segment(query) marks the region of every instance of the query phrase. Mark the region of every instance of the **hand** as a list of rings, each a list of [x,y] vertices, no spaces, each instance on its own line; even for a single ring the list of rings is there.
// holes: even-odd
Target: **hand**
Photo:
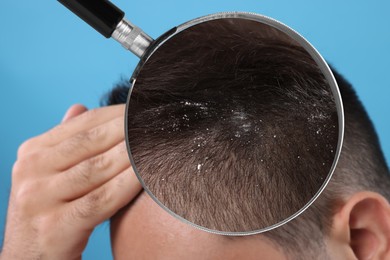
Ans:
[[[14,165],[12,173],[12,183],[2,255],[1,260],[12,259],[80,259],[89,237],[95,226],[114,215],[118,210],[130,202],[140,191],[141,187],[130,165],[124,140],[124,105],[111,106],[85,112],[87,108],[77,105],[68,110],[63,123],[43,134],[27,141],[19,147],[17,160]]]

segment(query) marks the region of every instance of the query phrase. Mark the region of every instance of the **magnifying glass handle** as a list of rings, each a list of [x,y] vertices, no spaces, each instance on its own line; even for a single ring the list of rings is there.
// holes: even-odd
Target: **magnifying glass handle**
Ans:
[[[122,46],[129,50],[139,57],[141,57],[153,40],[150,36],[145,33],[138,27],[134,25],[129,21],[124,18],[125,13],[109,1],[105,0],[57,0],[91,26],[105,37],[108,38],[112,37],[117,41],[122,44]]]

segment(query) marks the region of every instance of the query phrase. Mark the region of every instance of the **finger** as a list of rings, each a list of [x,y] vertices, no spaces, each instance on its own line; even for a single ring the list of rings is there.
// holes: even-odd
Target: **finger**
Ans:
[[[85,160],[104,152],[110,149],[119,143],[124,140],[124,117],[119,117],[106,123],[78,134],[70,138],[65,140],[52,148],[47,149],[46,159],[55,170],[62,171],[66,170],[80,163]]]
[[[89,110],[83,105],[79,104],[75,104],[70,107],[65,114],[62,120],[62,122],[68,121],[68,120],[81,114]]]
[[[106,152],[86,160],[64,172],[55,176],[53,180],[54,186],[56,190],[56,196],[64,200],[73,200],[82,196],[102,185],[129,167],[130,167],[130,161],[127,154],[127,150],[125,142],[122,142]]]
[[[71,120],[68,120],[58,125],[45,133],[30,139],[26,142],[21,145],[18,152],[18,157],[24,154],[30,153],[42,148],[43,147],[48,147],[56,145],[65,140],[79,133],[95,127],[101,124],[103,124],[117,117],[124,117],[125,105],[115,105],[87,111],[76,117]]]
[[[105,184],[84,196],[76,200],[71,202],[65,207],[67,213],[63,216],[70,219],[81,229],[91,230],[100,223],[114,215],[117,211],[132,201],[141,190],[142,188],[132,168],[128,168]]]

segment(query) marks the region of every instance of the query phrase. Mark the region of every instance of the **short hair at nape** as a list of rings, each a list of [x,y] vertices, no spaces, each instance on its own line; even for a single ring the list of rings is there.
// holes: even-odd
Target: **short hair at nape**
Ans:
[[[193,219],[212,229],[234,231],[251,230],[255,221],[267,223],[273,216],[264,217],[270,212],[280,212],[279,217],[291,214],[303,202],[294,200],[307,200],[322,185],[323,175],[315,175],[332,163],[337,141],[337,117],[333,97],[321,72],[305,51],[284,39],[261,38],[245,37],[239,32],[232,33],[219,26],[214,29],[208,28],[210,37],[220,37],[222,41],[213,41],[213,45],[208,44],[202,45],[202,41],[188,41],[186,45],[171,51],[165,50],[164,54],[143,68],[142,75],[132,93],[131,110],[133,114],[129,120],[129,135],[144,137],[131,139],[132,155],[137,154],[146,179],[154,185],[151,190],[159,195],[164,204],[187,219]],[[345,112],[345,139],[340,160],[333,177],[328,186],[314,204],[297,218],[278,228],[261,234],[290,254],[300,259],[318,258],[318,250],[324,250],[323,236],[329,231],[332,214],[344,197],[356,191],[364,189],[377,191],[389,198],[388,190],[389,184],[388,169],[372,124],[349,83],[333,70],[337,79],[343,99]],[[187,177],[189,172],[196,171],[199,160],[207,170],[207,163],[219,164],[212,166],[228,172],[233,169],[245,169],[242,175],[227,174],[222,187],[212,189],[219,179],[210,177],[203,181]],[[126,102],[126,95],[129,88],[128,83],[122,83],[105,98],[108,105]],[[216,205],[212,210],[200,211],[205,205],[205,201],[184,197],[189,193],[180,189],[184,181],[193,195],[211,189],[208,198]],[[276,200],[285,200],[285,197],[277,197],[280,182],[286,183],[292,195],[289,208],[273,208]],[[234,216],[235,207],[258,208],[257,214]],[[169,182],[159,180],[168,178],[155,165],[164,167],[165,172],[176,173]],[[262,201],[257,205],[245,205],[254,201],[244,199],[253,196],[261,197]],[[260,195],[255,184],[250,190],[239,187],[248,187],[248,183],[257,183],[262,186]],[[207,150],[196,150],[196,145],[207,142]],[[296,177],[295,172],[307,173],[304,181]],[[262,178],[245,172],[260,171]],[[251,123],[252,131],[246,131],[245,123]],[[233,41],[237,43],[234,47],[224,45]],[[247,102],[257,95],[257,102]],[[230,201],[239,201],[240,205],[231,204]],[[236,217],[238,221],[231,221],[231,217]],[[203,159],[207,157],[212,158],[209,162]],[[228,239],[251,239],[251,237]],[[226,158],[226,151],[232,151]],[[226,65],[221,68],[221,62]],[[236,124],[238,118],[241,124]]]

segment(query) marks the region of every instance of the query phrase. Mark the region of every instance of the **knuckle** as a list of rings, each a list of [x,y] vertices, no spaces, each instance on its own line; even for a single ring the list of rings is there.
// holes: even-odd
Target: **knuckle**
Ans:
[[[51,129],[46,133],[46,137],[47,136],[49,140],[54,140],[64,133],[65,129],[64,131],[64,125],[62,124],[58,124],[60,125],[57,125]]]
[[[75,168],[75,172],[72,174],[73,173],[68,174],[70,180],[68,181],[72,184],[71,185],[83,186],[82,187],[90,183],[91,177],[90,170],[89,172],[89,167],[85,167],[84,165],[81,165]]]
[[[18,160],[13,164],[12,171],[12,180],[15,181],[21,174],[22,173],[25,171],[26,167],[24,163],[20,160]]]
[[[38,164],[41,162],[41,154],[37,153],[31,153],[29,154],[24,156],[16,160],[16,161],[13,166],[12,171],[12,177],[14,180],[19,179],[20,176],[24,176],[28,172],[35,172],[36,166]]]
[[[128,178],[129,178],[131,177],[127,174],[121,174],[117,177],[116,182],[117,187],[121,189],[121,188],[125,188],[127,186],[128,182]]]
[[[30,197],[38,192],[40,192],[41,188],[38,182],[34,181],[30,181],[25,183],[19,187],[17,192],[16,195],[17,195],[16,197],[21,199],[22,200],[28,199]]]
[[[23,142],[18,148],[17,153],[17,157],[19,158],[24,155],[30,152],[32,147],[34,146],[34,139],[32,138]]]
[[[81,133],[79,133],[75,136],[63,142],[64,143],[60,146],[59,151],[61,155],[66,156],[73,153],[76,150],[82,149],[86,149],[87,151],[87,145],[85,144],[89,142],[88,138],[90,137],[84,132]]]
[[[99,126],[89,130],[79,133],[72,138],[69,139],[65,141],[61,148],[61,154],[65,155],[71,153],[75,150],[83,149],[87,151],[85,152],[90,152],[90,151],[96,142],[98,142],[103,141],[103,140],[107,135],[106,131],[104,127]]]
[[[73,138],[72,139],[73,144],[76,145],[77,145],[90,142],[91,140],[91,134],[90,136],[89,131],[84,131],[80,133],[79,133]]]
[[[99,155],[91,158],[87,161],[88,163],[89,168],[93,171],[98,171],[105,170],[109,167],[111,163],[105,155]]]
[[[78,142],[73,139],[71,139],[64,141],[61,145],[58,150],[62,156],[67,156],[71,153],[76,149],[78,144],[76,143]]]
[[[99,214],[99,212],[100,208],[107,204],[110,200],[110,198],[109,194],[106,189],[101,189],[101,190],[93,192],[87,195],[84,200],[83,207],[78,209],[78,216],[84,218],[85,218]]]
[[[116,129],[120,130],[120,134],[124,140],[125,137],[125,131],[123,131],[124,127],[125,121],[122,117],[119,117],[114,120],[114,124]]]
[[[118,152],[121,155],[126,155],[128,154],[128,150],[126,144],[126,142],[124,141],[122,142],[117,146]]]
[[[97,172],[106,170],[109,166],[111,162],[104,156],[101,155],[90,158],[77,166],[73,169],[73,172],[68,174],[69,178],[69,182],[75,185],[83,187],[89,185],[93,182],[93,174]]]
[[[106,203],[108,200],[108,193],[105,189],[101,189],[101,190],[92,193],[88,196],[87,197],[87,204],[92,205],[90,206],[94,208]]]
[[[33,201],[38,193],[41,192],[41,185],[37,182],[27,182],[18,186],[12,193],[13,199],[12,198],[13,204],[13,205],[23,212],[28,212],[31,210],[30,209],[34,208]]]
[[[104,125],[90,129],[87,133],[89,141],[94,141],[94,142],[103,140],[107,135],[106,127],[104,127]]]
[[[113,121],[116,127],[123,127],[125,123],[125,119],[124,121],[123,117],[116,117],[114,121],[113,119]]]

